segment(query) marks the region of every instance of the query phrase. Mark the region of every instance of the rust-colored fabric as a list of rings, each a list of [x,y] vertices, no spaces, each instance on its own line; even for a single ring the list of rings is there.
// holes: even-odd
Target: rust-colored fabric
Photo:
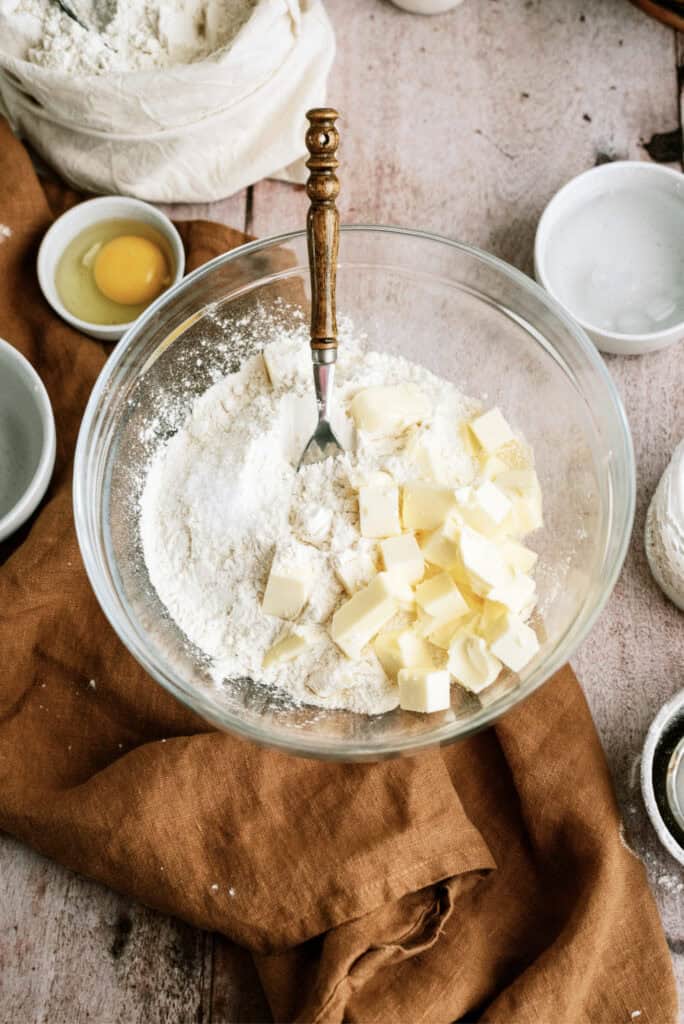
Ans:
[[[55,187],[41,187],[23,150],[0,124],[0,221],[12,230],[0,243],[0,332],[35,364],[50,393],[58,428],[58,460],[48,496],[34,519],[0,551],[0,826],[64,864],[166,912],[221,932],[252,951],[276,1020],[312,1022],[447,1022],[460,1018],[510,1023],[667,1024],[677,1018],[669,956],[642,866],[619,841],[619,820],[606,765],[582,692],[568,668],[492,730],[444,751],[376,765],[344,766],[288,758],[220,734],[175,702],[134,663],[105,621],[84,575],[74,533],[70,494],[73,451],[82,410],[108,350],[56,319],[40,295],[35,276],[35,250],[54,213],[79,198]],[[182,227],[190,268],[241,241],[238,231],[196,221]]]

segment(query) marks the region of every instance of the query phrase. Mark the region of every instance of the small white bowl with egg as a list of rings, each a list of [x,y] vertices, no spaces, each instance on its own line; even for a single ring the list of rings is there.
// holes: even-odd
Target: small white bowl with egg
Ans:
[[[647,162],[621,161],[596,166],[571,180],[551,199],[540,220],[535,238],[535,275],[540,284],[576,319],[603,352],[630,355],[656,351],[684,338],[684,176],[679,172]]]
[[[56,433],[51,404],[46,390],[38,374],[25,357],[8,342],[0,338],[0,542],[17,530],[32,514],[45,494],[53,472],[56,449]]]
[[[96,339],[111,342],[117,341],[145,309],[164,291],[182,279],[185,267],[184,251],[180,235],[168,217],[147,202],[127,197],[114,196],[91,199],[80,203],[58,218],[44,236],[38,254],[37,269],[40,286],[45,297],[55,311],[73,327]]]

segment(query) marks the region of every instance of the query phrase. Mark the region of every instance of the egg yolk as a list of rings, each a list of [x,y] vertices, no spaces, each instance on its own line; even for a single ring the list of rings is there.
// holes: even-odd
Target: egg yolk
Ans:
[[[167,264],[164,254],[158,245],[146,238],[132,235],[122,235],[104,244],[96,257],[93,270],[96,285],[102,294],[114,302],[126,305],[136,305],[150,301],[158,296],[168,282]]]

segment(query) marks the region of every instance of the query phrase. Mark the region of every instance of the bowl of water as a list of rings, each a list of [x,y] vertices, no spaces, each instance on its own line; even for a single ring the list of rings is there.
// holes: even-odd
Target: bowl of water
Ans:
[[[51,404],[45,387],[36,371],[24,356],[8,342],[0,338],[0,541],[6,539],[30,517],[44,496],[52,476],[56,451],[56,434]]]
[[[581,325],[604,353],[639,354],[664,348],[684,338],[684,177],[671,169],[643,162],[621,161],[595,167],[568,182],[549,202],[538,225],[535,246],[535,274],[539,282]]]

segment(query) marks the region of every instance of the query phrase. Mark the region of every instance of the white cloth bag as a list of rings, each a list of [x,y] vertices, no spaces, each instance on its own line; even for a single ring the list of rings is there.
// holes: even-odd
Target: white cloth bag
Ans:
[[[102,193],[121,193],[156,202],[205,202],[228,196],[267,176],[303,182],[305,111],[324,102],[327,76],[334,56],[334,35],[321,0],[262,0],[227,49],[194,63],[162,69],[83,76],[69,75],[31,64],[17,56],[21,43],[4,30],[0,32],[0,95],[12,125],[63,178],[79,189]]]

